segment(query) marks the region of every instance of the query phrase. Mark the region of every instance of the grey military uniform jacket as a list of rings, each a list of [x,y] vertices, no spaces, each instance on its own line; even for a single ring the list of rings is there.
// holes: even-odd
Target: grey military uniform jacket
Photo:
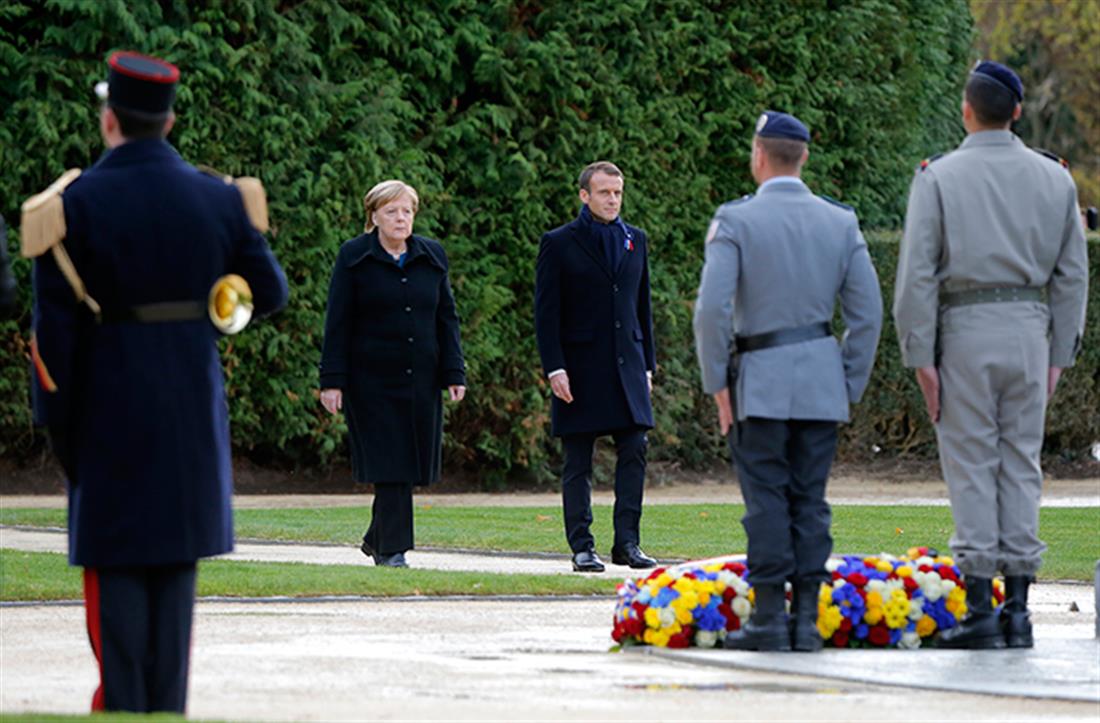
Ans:
[[[816,196],[798,179],[784,178],[765,183],[755,196],[722,205],[716,213],[708,233],[705,262],[694,317],[695,338],[705,392],[711,395],[726,387],[729,361],[735,335],[746,336],[831,320],[838,295],[847,330],[839,344],[833,336],[741,354],[736,391],[738,421],[750,417],[835,421],[849,421],[849,404],[859,400],[868,382],[882,324],[882,303],[879,283],[854,212],[849,208]]]
[[[999,286],[1046,287],[1051,313],[1050,366],[1067,367],[1073,364],[1084,328],[1088,279],[1087,251],[1074,182],[1065,167],[1030,149],[1008,129],[970,134],[955,151],[919,168],[912,183],[899,261],[893,310],[904,363],[911,368],[935,365],[940,292]]]

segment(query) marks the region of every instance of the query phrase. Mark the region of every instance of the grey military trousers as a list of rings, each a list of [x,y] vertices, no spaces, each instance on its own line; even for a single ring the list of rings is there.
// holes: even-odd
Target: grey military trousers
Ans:
[[[949,491],[955,531],[950,543],[958,565],[966,576],[993,578],[999,569],[1004,575],[1031,576],[1038,570],[1045,546],[1037,536],[1042,479],[1040,455],[1043,440],[1049,364],[1049,309],[1036,301],[976,304],[949,308],[940,315],[940,344],[941,418],[936,427],[942,471]]]

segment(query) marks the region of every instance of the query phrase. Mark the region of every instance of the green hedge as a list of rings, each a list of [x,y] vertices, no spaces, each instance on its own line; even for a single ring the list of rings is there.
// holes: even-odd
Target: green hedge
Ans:
[[[659,359],[653,456],[690,465],[706,464],[715,454],[710,402],[700,396],[689,323],[707,222],[718,203],[753,189],[746,163],[754,120],[767,106],[793,111],[814,131],[808,180],[814,188],[856,206],[866,227],[898,228],[912,167],[919,158],[954,145],[961,138],[957,100],[969,57],[972,23],[965,1],[811,0],[795,4],[758,0],[626,0],[618,2],[427,0],[402,7],[376,0],[145,0],[7,1],[0,8],[0,212],[16,224],[18,204],[68,167],[89,165],[100,151],[92,89],[111,49],[127,48],[160,54],[183,68],[173,140],[185,157],[236,174],[257,174],[266,182],[273,220],[272,244],[293,285],[289,309],[224,345],[237,450],[261,462],[316,465],[343,455],[343,426],[322,414],[314,389],[328,275],[339,243],[361,229],[360,199],[367,188],[385,177],[403,177],[423,193],[418,230],[443,240],[450,254],[470,370],[471,396],[448,412],[447,463],[479,471],[489,482],[516,468],[542,473],[556,446],[547,442],[548,392],[541,379],[532,330],[533,265],[540,233],[571,218],[578,208],[573,179],[584,164],[600,157],[614,160],[627,172],[626,218],[650,231]],[[912,416],[914,388],[889,363],[893,345],[889,335],[872,395],[884,412],[864,412],[849,432],[846,454],[858,456],[873,441],[889,453],[927,451],[927,430]],[[41,447],[26,412],[25,315],[0,326],[0,455],[18,459]],[[1051,424],[1056,443],[1074,449],[1097,428],[1094,420]],[[893,260],[876,251],[883,277],[890,278]],[[27,263],[16,268],[25,290]]]

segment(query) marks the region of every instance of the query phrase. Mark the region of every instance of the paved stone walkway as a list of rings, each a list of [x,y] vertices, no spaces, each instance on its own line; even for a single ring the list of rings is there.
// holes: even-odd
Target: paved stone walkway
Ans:
[[[1093,637],[1095,609],[1092,585],[1041,582],[1032,589],[1038,646],[1023,652],[827,650],[816,656],[636,648],[626,655],[608,655],[611,599],[355,599],[306,602],[201,601],[197,607],[190,715],[227,719],[306,720],[407,719],[572,720],[783,719],[836,720],[1038,720],[1097,720],[1100,716],[1100,643]],[[79,712],[86,709],[95,681],[80,605],[0,605],[0,714],[22,711]],[[568,557],[482,554],[416,550],[408,558],[417,567],[453,570],[570,574]],[[370,564],[354,546],[242,543],[229,559],[352,565]],[[0,527],[0,548],[65,552],[65,532]],[[611,566],[604,577],[624,578],[630,569]]]

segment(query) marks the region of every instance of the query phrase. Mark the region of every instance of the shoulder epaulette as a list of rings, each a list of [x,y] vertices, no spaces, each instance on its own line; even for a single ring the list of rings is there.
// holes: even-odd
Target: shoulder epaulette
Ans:
[[[850,211],[854,213],[855,211],[854,207],[843,203],[829,196],[824,194],[820,194],[819,197],[823,200],[833,205],[844,209]]]
[[[240,192],[246,212],[252,225],[261,233],[266,233],[269,229],[269,220],[266,193],[261,181],[254,177],[242,177],[236,178],[205,165],[198,165],[197,169],[204,174],[221,180],[228,185],[234,185]]]
[[[1036,148],[1035,151],[1045,157],[1060,164],[1064,168],[1068,170],[1070,166],[1068,162],[1063,158],[1047,150]]]
[[[922,172],[927,169],[929,165],[945,155],[944,153],[938,153],[933,155],[922,160],[918,165],[917,170]]]
[[[34,258],[42,255],[65,237],[67,233],[62,196],[63,190],[81,175],[81,170],[73,168],[68,170],[43,191],[27,199],[21,206],[21,254],[27,258]]]
[[[70,285],[78,302],[86,304],[95,315],[100,313],[100,306],[87,292],[86,288],[62,242],[67,233],[62,196],[65,189],[81,175],[80,169],[73,168],[66,171],[46,189],[26,200],[21,207],[21,254],[27,258],[36,258],[51,250],[59,269]]]
[[[745,195],[738,199],[732,200],[723,205],[727,206],[731,206],[735,205],[751,200],[754,196],[754,194],[750,193]]]

